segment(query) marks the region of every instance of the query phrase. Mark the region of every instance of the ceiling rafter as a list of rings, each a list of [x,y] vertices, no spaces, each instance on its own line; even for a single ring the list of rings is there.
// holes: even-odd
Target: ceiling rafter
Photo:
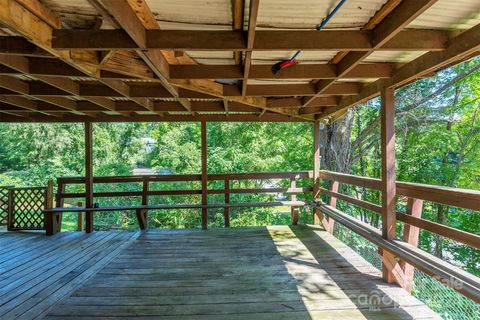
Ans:
[[[25,0],[23,5],[15,0],[0,0],[0,19],[4,25],[18,34],[20,34],[26,39],[51,55],[58,58],[69,65],[85,74],[102,82],[123,95],[124,97],[129,98],[128,93],[128,86],[118,80],[103,80],[98,77],[98,58],[94,52],[78,50],[57,50],[51,47],[54,28],[44,20],[45,18],[29,10],[35,8],[53,13],[36,0]],[[136,103],[148,109],[150,104],[144,99],[133,99]],[[59,98],[52,102],[58,102]],[[25,5],[28,1],[29,5]]]

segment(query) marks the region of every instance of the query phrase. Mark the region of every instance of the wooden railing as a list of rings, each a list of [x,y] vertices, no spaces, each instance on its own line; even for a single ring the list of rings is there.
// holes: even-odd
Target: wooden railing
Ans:
[[[190,208],[199,209],[224,208],[224,227],[230,227],[230,208],[239,207],[258,207],[291,206],[292,224],[298,223],[298,207],[304,206],[306,202],[297,200],[297,193],[312,193],[313,187],[297,187],[298,179],[312,178],[312,172],[308,171],[300,172],[259,173],[213,174],[207,175],[207,181],[223,181],[223,188],[206,190],[207,195],[224,194],[224,201],[220,203],[203,203],[168,205],[150,202],[150,196],[183,195],[200,195],[205,191],[201,189],[178,189],[170,190],[152,189],[151,184],[157,182],[200,182],[203,177],[199,174],[175,175],[162,175],[94,177],[93,184],[138,183],[142,185],[141,190],[135,191],[119,191],[97,192],[93,193],[94,198],[117,197],[141,197],[142,206],[122,206],[93,208],[77,207],[64,208],[64,199],[76,199],[85,197],[85,192],[67,192],[67,185],[85,184],[85,177],[62,177],[57,179],[58,187],[56,197],[56,207],[61,209],[50,210],[54,212],[78,212],[81,222],[83,212],[89,213],[105,211],[124,210],[137,210],[140,224],[146,221],[146,216],[142,218],[141,214],[146,214],[146,210]],[[231,203],[230,194],[264,194],[266,193],[282,193],[291,195],[290,201],[257,202],[253,203]],[[250,188],[232,188],[232,182],[243,180],[289,180],[289,187]],[[207,225],[208,221],[202,221],[202,225]],[[209,218],[202,215],[202,219]]]
[[[319,177],[323,180],[330,181],[330,189],[319,187],[319,192],[331,198],[329,204],[319,202],[312,206],[324,214],[329,218],[323,217],[322,221],[326,229],[332,233],[334,223],[338,222],[365,238],[379,247],[380,250],[386,250],[400,259],[399,264],[390,266],[394,271],[396,282],[408,291],[412,289],[414,267],[418,268],[477,302],[480,302],[480,282],[479,278],[417,248],[420,228],[424,230],[467,245],[480,250],[480,236],[422,218],[423,201],[429,201],[445,205],[472,210],[480,210],[480,192],[478,191],[412,183],[396,182],[396,195],[407,198],[406,213],[396,212],[396,219],[405,224],[402,241],[384,239],[379,230],[336,209],[337,199],[381,215],[382,209],[380,205],[350,196],[339,192],[340,183],[373,190],[381,191],[381,180],[326,171],[321,171]],[[389,263],[384,261],[382,256],[382,263]]]
[[[382,212],[381,205],[363,200],[340,192],[340,185],[345,184],[380,191],[382,184],[380,179],[362,177],[325,171],[320,171],[318,179],[330,181],[330,189],[320,187],[310,179],[306,187],[298,187],[297,183],[299,179],[314,178],[313,172],[307,171],[300,172],[268,173],[214,174],[207,175],[207,182],[223,181],[223,187],[216,189],[208,189],[207,184],[201,183],[206,188],[172,189],[165,190],[152,188],[153,182],[202,182],[201,174],[184,175],[129,176],[119,177],[94,177],[93,184],[137,183],[141,185],[141,189],[136,191],[110,191],[94,192],[94,198],[111,197],[141,197],[141,205],[87,208],[80,206],[62,209],[65,199],[81,198],[85,197],[85,192],[66,192],[66,186],[74,184],[85,184],[85,177],[64,177],[58,179],[58,191],[56,195],[56,208],[46,211],[59,216],[64,212],[74,212],[91,214],[95,212],[125,210],[136,210],[140,227],[146,227],[146,214],[147,210],[188,208],[205,210],[213,208],[224,208],[224,223],[227,228],[230,224],[230,208],[239,207],[250,207],[291,206],[292,224],[298,223],[298,207],[309,203],[305,201],[298,201],[296,197],[298,193],[311,193],[314,189],[330,198],[328,204],[315,200],[310,204],[317,212],[321,212],[321,220],[327,231],[332,232],[334,223],[338,222],[376,245],[381,253],[382,263],[392,270],[396,282],[407,290],[411,290],[415,267],[477,302],[480,302],[480,279],[422,250],[417,248],[420,229],[454,240],[480,250],[480,236],[422,218],[423,201],[429,201],[445,205],[474,210],[480,210],[480,192],[476,191],[420,184],[400,182],[396,182],[396,194],[407,199],[406,212],[396,212],[396,220],[404,223],[402,240],[390,240],[383,237],[380,230],[349,215],[336,209],[337,201],[341,200],[377,214]],[[263,193],[282,193],[290,195],[290,201],[257,202],[253,203],[232,203],[230,198],[231,194],[261,194]],[[160,195],[202,195],[202,203],[166,205],[152,202],[150,197]],[[235,188],[233,182],[244,180],[286,180],[283,187]],[[225,196],[221,203],[211,203],[203,200],[205,194],[210,195],[217,194]],[[202,214],[202,226],[207,225],[207,215]],[[390,260],[385,258],[387,252],[397,258]]]

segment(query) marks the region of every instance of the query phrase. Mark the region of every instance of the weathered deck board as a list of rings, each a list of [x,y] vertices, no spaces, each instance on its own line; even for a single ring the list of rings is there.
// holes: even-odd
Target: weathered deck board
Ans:
[[[437,315],[420,302],[401,289],[381,281],[380,273],[354,252],[328,233],[318,228],[300,227],[283,227],[224,229],[204,231],[188,230],[147,231],[125,248],[72,294],[50,310],[47,319],[153,319],[380,319],[440,319]]]
[[[66,232],[47,238],[44,233],[32,232],[23,233],[2,233],[3,245],[0,249],[0,319],[32,319],[43,316],[45,312],[61,299],[70,294],[80,285],[102,268],[138,235],[137,233],[121,232],[99,232],[88,235],[77,232]]]

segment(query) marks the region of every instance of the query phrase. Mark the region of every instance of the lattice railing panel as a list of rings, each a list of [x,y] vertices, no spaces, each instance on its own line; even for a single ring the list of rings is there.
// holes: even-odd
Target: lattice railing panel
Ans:
[[[0,226],[2,226],[7,225],[8,221],[8,195],[9,191],[8,190],[13,187],[0,187]]]
[[[43,210],[45,209],[46,201],[46,187],[35,187],[33,188],[15,188],[11,190],[12,194],[12,202],[11,223],[10,230],[38,230],[45,229],[45,224]]]

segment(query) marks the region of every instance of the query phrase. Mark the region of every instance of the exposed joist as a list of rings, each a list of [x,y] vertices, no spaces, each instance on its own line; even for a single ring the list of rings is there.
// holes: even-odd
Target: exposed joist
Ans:
[[[169,74],[169,70],[168,63],[165,58],[159,50],[147,50],[146,26],[153,28],[158,27],[158,23],[147,16],[151,13],[144,7],[146,6],[142,0],[136,2],[124,0],[102,0],[102,2],[109,13],[111,13],[115,19],[128,35],[135,43],[138,47],[137,53],[153,71],[160,80],[163,86],[175,97],[177,96],[177,90],[168,82]],[[141,20],[139,16],[143,17]]]
[[[80,85],[74,81],[67,78],[63,78],[51,76],[46,76],[42,75],[35,78],[49,85],[57,88],[62,90],[66,92],[72,96],[78,99],[83,99],[79,96],[80,92]],[[18,56],[0,56],[0,64],[7,66],[26,75],[30,75],[30,63],[28,59],[24,57]],[[86,100],[98,105],[103,108],[114,111],[114,102],[106,98],[101,98],[97,97],[93,99],[89,99],[89,97],[82,97]],[[66,107],[70,107],[70,103],[68,103]],[[46,60],[52,60],[51,58]]]
[[[9,54],[27,56],[52,57],[49,53],[41,49],[35,45],[31,43],[22,37],[0,36],[0,54]]]
[[[101,83],[78,83],[68,79],[55,77],[43,76],[37,77],[43,81],[32,81],[28,83],[6,76],[0,76],[0,79],[6,79],[3,88],[13,91],[12,93],[3,93],[14,95],[23,94],[27,94],[43,96],[68,96],[77,95],[83,97],[122,97],[127,93],[130,99],[141,98],[171,98],[169,92],[162,86],[158,84],[133,84],[129,86],[112,88]],[[222,91],[217,96],[205,94],[190,90],[180,88],[178,92],[180,98],[209,98],[228,97],[229,100],[265,109],[270,109],[269,105],[261,106],[257,106],[254,101],[256,97],[271,96],[315,95],[315,88],[310,84],[288,85],[252,85],[247,87],[247,97],[241,97],[241,93],[239,87],[233,85],[221,87]],[[324,94],[326,96],[332,96],[354,95],[360,92],[362,88],[362,83],[347,82],[343,83],[338,83],[330,87]],[[252,101],[247,100],[252,97]]]
[[[124,80],[140,78],[158,82],[156,77],[148,66],[142,62],[134,58],[134,54],[130,51],[115,51],[106,64],[101,64],[102,71],[100,73],[101,78]],[[250,78],[255,79],[334,79],[338,77],[335,66],[328,64],[300,64],[284,70],[279,74],[273,76],[270,65],[253,65],[250,69]],[[170,79],[243,79],[242,67],[233,65],[170,65]],[[31,57],[28,61],[29,74],[38,75],[76,77],[85,77],[84,73],[58,59]],[[399,65],[388,63],[369,63],[358,65],[344,77],[350,79],[365,79],[388,78]],[[16,70],[8,69],[0,69],[0,73],[7,74],[16,74]]]
[[[333,51],[342,50],[368,52],[374,49],[378,51],[439,51],[444,50],[449,37],[446,31],[415,29],[401,31],[389,40],[375,46],[371,43],[378,43],[378,37],[374,31],[360,30],[338,31],[339,30],[317,31],[271,31],[259,30],[255,32],[255,39],[252,45],[248,46],[248,34],[241,31],[208,31],[186,30],[147,30],[140,45],[131,39],[126,31],[120,30],[73,30],[62,29],[54,31],[53,47],[57,49],[108,50],[122,49],[129,50],[137,50],[144,46],[149,49],[175,50],[244,51],[256,50],[277,51],[293,50],[298,49],[320,51]]]
[[[26,38],[26,39],[51,55],[60,59],[71,66],[91,77],[97,79],[128,98],[128,86],[120,81],[114,80],[104,81],[97,76],[98,60],[96,54],[86,51],[79,51],[73,50],[69,51],[63,50],[57,50],[51,47],[53,33],[54,29],[48,23],[41,19],[27,8],[13,0],[0,0],[0,19],[5,26]],[[148,109],[149,105],[148,102],[141,99],[135,99],[134,101]],[[42,4],[35,0],[30,1],[35,2],[35,6],[42,6]]]
[[[7,115],[2,115],[1,120],[3,122],[11,122],[15,123],[30,122],[28,123],[43,122],[82,122],[86,121],[97,122],[178,122],[198,122],[202,121],[217,122],[237,122],[241,121],[246,122],[304,122],[310,120],[304,120],[300,118],[279,114],[274,114],[268,112],[261,117],[255,114],[237,114],[235,117],[223,115],[165,115],[162,117],[158,115],[138,115],[138,114],[130,116],[112,115],[101,114],[93,118],[85,116],[68,114],[68,115],[63,114],[59,117],[50,116],[35,114],[29,114],[29,118],[23,118]]]

